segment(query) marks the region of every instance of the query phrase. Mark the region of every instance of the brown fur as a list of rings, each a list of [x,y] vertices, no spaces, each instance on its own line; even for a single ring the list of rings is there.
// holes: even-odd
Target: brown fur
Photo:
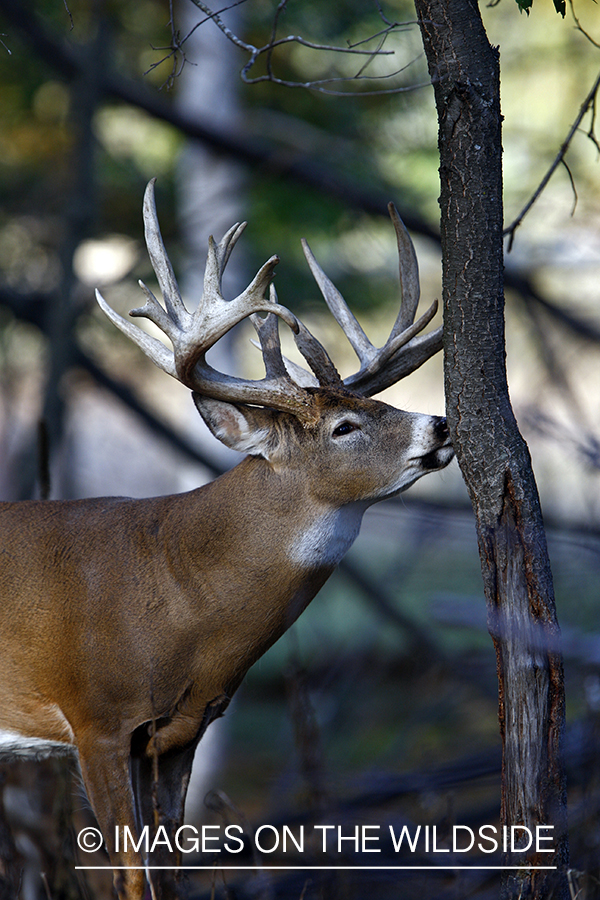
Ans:
[[[251,456],[213,483],[186,494],[143,500],[117,498],[0,504],[0,728],[20,736],[76,745],[87,791],[115,866],[142,865],[138,853],[115,853],[112,837],[116,825],[136,831],[135,821],[153,822],[152,791],[157,792],[162,820],[174,830],[182,820],[184,798],[195,746],[212,718],[221,714],[249,668],[294,621],[328,578],[338,558],[357,531],[364,508],[397,490],[403,476],[411,482],[425,472],[418,459],[437,452],[441,468],[453,455],[439,419],[401,412],[376,401],[318,391],[319,424],[307,428],[290,414],[196,399],[200,410],[217,435],[232,446],[250,447]],[[127,871],[116,879],[120,900],[141,900],[144,884],[139,872]],[[152,884],[155,896],[176,896],[177,888],[168,875]],[[335,425],[347,421],[356,426],[350,434],[334,437]],[[152,758],[158,754],[159,784],[152,786]]]

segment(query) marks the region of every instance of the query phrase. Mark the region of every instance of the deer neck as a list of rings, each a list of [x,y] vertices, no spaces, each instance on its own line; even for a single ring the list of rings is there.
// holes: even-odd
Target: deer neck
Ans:
[[[288,470],[276,471],[264,458],[248,457],[233,470],[196,492],[195,522],[187,518],[185,533],[181,538],[190,568],[206,583],[212,584],[211,595],[244,598],[257,598],[257,602],[286,607],[286,616],[293,607],[293,619],[301,612],[331,573],[357,536],[366,504],[348,504],[342,507],[315,501],[305,480]]]

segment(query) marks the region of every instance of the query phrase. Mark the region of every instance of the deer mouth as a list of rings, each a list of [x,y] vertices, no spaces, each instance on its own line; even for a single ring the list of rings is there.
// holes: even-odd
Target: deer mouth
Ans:
[[[450,463],[454,456],[454,451],[448,438],[448,441],[440,447],[433,450],[423,456],[420,461],[423,468],[428,471],[444,468]]]

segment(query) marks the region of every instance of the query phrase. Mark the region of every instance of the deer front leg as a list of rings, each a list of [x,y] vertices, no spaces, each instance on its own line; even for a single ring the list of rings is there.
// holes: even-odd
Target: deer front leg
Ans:
[[[138,846],[139,835],[136,823],[134,797],[130,772],[130,750],[129,741],[109,739],[94,734],[78,740],[79,759],[84,785],[105,841],[111,863],[114,869],[114,884],[119,900],[143,900],[146,878],[143,867],[145,862],[140,853],[135,851],[129,840],[124,850],[124,827],[128,827],[133,840]],[[119,837],[118,850],[116,840],[117,833]]]
[[[193,763],[196,741],[181,750],[153,758],[145,756],[132,759],[132,769],[136,807],[140,824],[149,826],[151,851],[148,861],[150,866],[162,866],[161,870],[150,870],[147,875],[152,886],[153,900],[169,900],[182,896],[181,872],[178,868],[182,863],[182,855],[176,843],[176,834],[183,822],[185,798]],[[157,830],[161,825],[165,829],[157,836]]]

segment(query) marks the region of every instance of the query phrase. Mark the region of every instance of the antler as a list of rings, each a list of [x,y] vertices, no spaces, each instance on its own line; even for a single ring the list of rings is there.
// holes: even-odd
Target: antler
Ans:
[[[278,303],[275,291],[272,286],[267,299],[265,292],[279,258],[273,255],[261,268],[250,285],[235,299],[228,301],[222,295],[222,274],[233,249],[247,223],[235,224],[217,245],[210,236],[202,299],[195,312],[190,313],[183,303],[176,279],[162,240],[156,212],[153,179],[146,188],[143,213],[147,248],[164,300],[164,308],[144,283],[139,282],[146,296],[145,305],[131,311],[130,316],[149,318],[173,343],[172,353],[163,343],[116,314],[97,290],[97,301],[110,320],[142,349],[155,364],[193,390],[213,398],[291,411],[304,421],[309,422],[315,418],[313,395],[292,379],[282,361],[277,326],[277,317],[282,318],[291,329],[299,349],[322,386],[343,388],[343,384],[333,364],[320,344],[288,309]],[[217,371],[206,362],[205,354],[231,327],[250,315],[260,338],[266,368],[265,379],[255,381],[237,378]],[[257,312],[273,313],[263,320]]]
[[[356,393],[366,396],[370,396],[383,390],[412,372],[442,347],[442,327],[425,335],[417,337],[435,315],[438,305],[436,300],[426,312],[415,322],[415,317],[420,295],[418,265],[412,241],[393,203],[389,203],[388,208],[395,229],[398,247],[400,282],[402,298],[401,308],[386,344],[380,350],[373,346],[347,305],[343,297],[317,263],[306,241],[302,241],[307,262],[329,308],[351,344],[360,362],[360,368],[358,372],[344,379],[344,385]]]
[[[270,407],[291,412],[308,425],[317,418],[313,391],[307,389],[316,383],[313,377],[282,357],[278,331],[278,319],[283,319],[292,331],[297,346],[320,386],[369,396],[382,390],[416,369],[441,347],[441,328],[423,336],[417,337],[437,311],[437,301],[414,323],[419,297],[418,265],[412,242],[393,204],[388,206],[398,241],[402,306],[391,333],[383,349],[374,347],[349,309],[342,296],[318,265],[307,243],[303,241],[305,256],[330,310],[344,331],[360,361],[360,370],[343,381],[322,345],[287,308],[279,304],[271,280],[279,257],[273,256],[261,267],[251,284],[237,297],[229,301],[222,295],[222,275],[232,251],[247,223],[233,225],[218,244],[210,237],[203,292],[198,308],[192,314],[186,309],[160,233],[155,204],[154,179],[146,187],[143,211],[147,249],[164,299],[164,308],[143,282],[139,283],[146,296],[145,305],[131,311],[130,316],[148,318],[171,340],[173,350],[117,314],[96,290],[97,301],[110,320],[142,349],[155,364],[194,391],[215,399]],[[231,327],[249,316],[258,334],[265,365],[265,377],[261,380],[245,380],[219,372],[206,362],[205,354]],[[265,319],[258,312],[267,312]]]

